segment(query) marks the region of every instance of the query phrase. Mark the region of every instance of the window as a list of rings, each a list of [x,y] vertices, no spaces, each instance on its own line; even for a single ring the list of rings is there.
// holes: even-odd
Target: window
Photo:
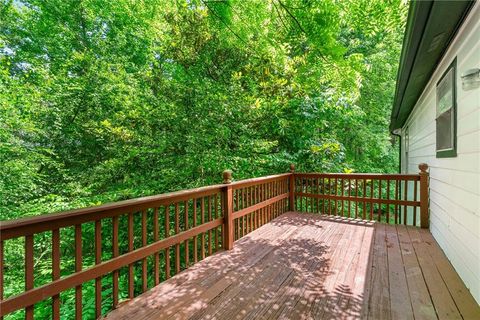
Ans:
[[[456,157],[456,58],[443,75],[436,87],[436,154],[437,158],[450,157]]]

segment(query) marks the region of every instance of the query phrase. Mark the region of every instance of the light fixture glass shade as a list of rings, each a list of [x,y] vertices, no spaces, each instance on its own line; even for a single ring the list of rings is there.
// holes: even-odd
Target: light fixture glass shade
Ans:
[[[462,83],[462,89],[465,90],[469,90],[474,89],[480,87],[480,69],[478,68],[474,68],[466,71],[461,75]]]

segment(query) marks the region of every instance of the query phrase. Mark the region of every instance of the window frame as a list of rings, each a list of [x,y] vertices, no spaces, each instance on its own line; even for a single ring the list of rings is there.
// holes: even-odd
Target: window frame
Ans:
[[[456,80],[457,72],[457,58],[455,57],[451,64],[447,68],[444,72],[439,80],[436,84],[435,91],[435,128],[436,138],[435,142],[436,158],[442,158],[457,157],[457,78]],[[452,84],[452,97],[453,101],[452,105],[453,121],[452,135],[453,145],[451,149],[445,149],[437,150],[437,135],[438,134],[437,121],[440,115],[437,115],[438,102],[437,99],[437,92],[439,84],[441,83],[451,70],[453,75]]]

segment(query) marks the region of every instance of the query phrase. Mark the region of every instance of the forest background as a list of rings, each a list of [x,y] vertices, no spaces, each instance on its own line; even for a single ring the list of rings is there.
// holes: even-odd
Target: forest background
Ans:
[[[219,183],[223,169],[232,169],[236,179],[286,172],[290,163],[295,163],[299,171],[344,172],[396,172],[398,165],[398,146],[387,131],[407,9],[405,2],[397,0],[237,0],[77,1],[1,0],[0,9],[0,217],[7,219],[93,205],[118,200]]]

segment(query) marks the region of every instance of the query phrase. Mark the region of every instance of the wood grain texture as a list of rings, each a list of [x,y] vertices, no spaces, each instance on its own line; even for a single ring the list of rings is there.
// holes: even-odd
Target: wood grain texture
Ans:
[[[209,257],[108,314],[106,319],[366,319],[446,319],[451,315],[462,315],[465,319],[480,318],[480,310],[428,231],[412,227],[387,225],[363,220],[323,215],[287,212],[283,214],[236,241],[232,250],[220,252]],[[444,291],[451,293],[446,298],[434,293],[442,286]],[[431,276],[424,277],[422,273],[437,268],[437,273],[431,272]],[[430,288],[435,289],[431,297]]]

